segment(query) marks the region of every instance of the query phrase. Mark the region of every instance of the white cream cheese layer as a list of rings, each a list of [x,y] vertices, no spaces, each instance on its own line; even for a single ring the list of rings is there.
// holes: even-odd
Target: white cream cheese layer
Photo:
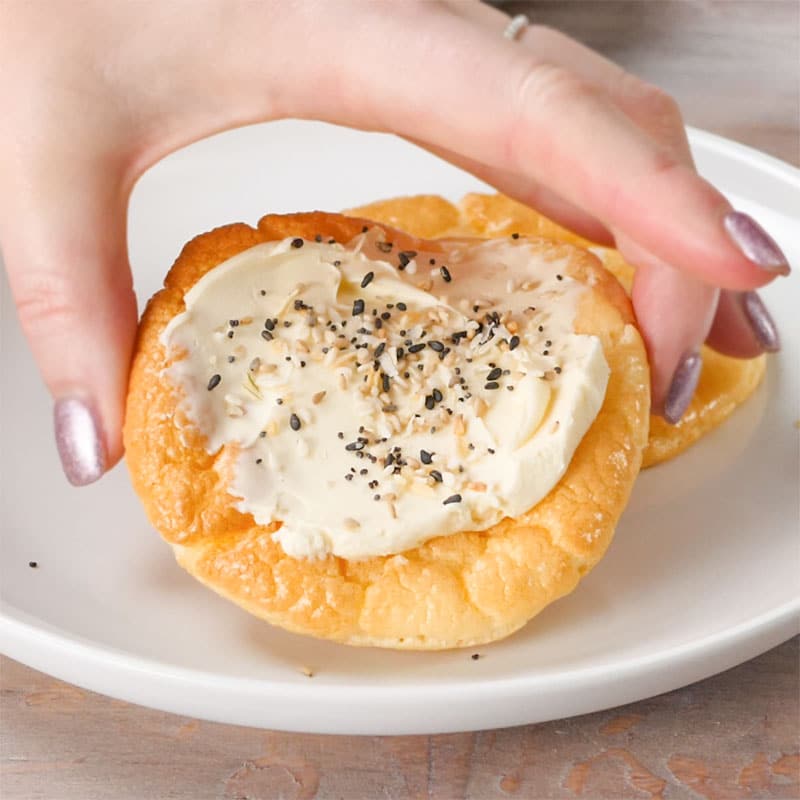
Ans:
[[[564,474],[576,448],[602,406],[609,372],[598,338],[573,333],[577,302],[586,288],[566,276],[522,239],[443,244],[446,253],[398,252],[376,227],[347,244],[291,239],[254,246],[211,270],[185,295],[186,310],[171,321],[161,338],[174,362],[166,374],[179,389],[185,415],[207,439],[209,453],[230,442],[238,445],[231,492],[260,525],[283,521],[274,538],[294,557],[323,557],[330,553],[350,559],[399,553],[436,536],[488,528],[506,516],[518,516],[542,500]]]

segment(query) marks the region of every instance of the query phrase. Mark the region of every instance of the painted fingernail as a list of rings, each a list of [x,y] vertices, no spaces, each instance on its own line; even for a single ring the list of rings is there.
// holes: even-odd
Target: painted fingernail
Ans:
[[[773,238],[751,217],[743,212],[731,211],[724,217],[723,222],[726,231],[733,242],[744,255],[755,264],[765,270],[785,275],[789,274],[790,268],[787,258]]]
[[[74,397],[65,397],[57,400],[54,407],[55,438],[64,473],[71,484],[77,486],[87,485],[99,479],[105,471],[106,453],[96,414],[85,400]]]
[[[689,405],[696,389],[702,367],[702,358],[696,350],[683,357],[675,371],[664,404],[663,417],[671,424],[675,424],[681,419]]]
[[[742,309],[756,338],[766,352],[778,352],[781,346],[780,337],[775,322],[758,294],[753,291],[740,293],[739,299]]]

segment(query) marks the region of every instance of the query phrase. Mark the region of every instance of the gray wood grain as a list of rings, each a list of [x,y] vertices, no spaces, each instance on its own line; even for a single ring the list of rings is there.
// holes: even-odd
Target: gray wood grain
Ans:
[[[315,800],[391,798],[492,800],[513,797],[529,800],[571,798],[637,798],[731,800],[735,798],[767,798],[789,800],[800,797],[800,759],[798,663],[800,639],[796,638],[754,660],[704,682],[617,709],[549,723],[486,732],[432,736],[364,737],[287,734],[210,723],[134,706],[81,690],[6,659],[2,661],[0,796],[7,800],[80,800],[164,798],[179,800]]]
[[[789,800],[800,798],[800,696],[799,639],[795,639],[733,670],[687,688],[618,709],[562,721],[491,732],[425,737],[331,737],[267,732],[202,722],[126,704],[72,687],[6,659],[0,661],[0,796],[5,800],[71,800],[167,798],[178,800],[312,800],[379,798],[525,798],[531,800],[566,798],[708,798],[767,798]],[[800,60],[800,4],[794,0],[639,0],[559,0],[551,2],[509,4],[508,10],[527,10],[539,21],[565,31],[668,90],[680,101],[688,122],[757,147],[793,163],[800,164],[798,64]]]

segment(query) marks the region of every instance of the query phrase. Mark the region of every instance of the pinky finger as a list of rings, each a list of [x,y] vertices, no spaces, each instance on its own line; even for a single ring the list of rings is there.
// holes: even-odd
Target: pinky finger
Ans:
[[[759,295],[755,291],[739,293],[730,291],[722,291],[716,315],[707,339],[707,344],[720,353],[739,358],[752,358],[764,352],[777,352],[780,348],[780,337],[774,321]]]

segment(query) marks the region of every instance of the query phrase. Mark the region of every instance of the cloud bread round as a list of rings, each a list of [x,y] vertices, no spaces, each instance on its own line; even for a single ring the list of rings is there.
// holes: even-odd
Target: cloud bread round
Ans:
[[[605,553],[638,471],[648,429],[649,383],[646,355],[623,290],[590,253],[564,244],[536,242],[545,255],[567,259],[566,274],[593,288],[582,296],[575,322],[576,331],[599,336],[611,372],[603,407],[581,442],[563,478],[541,503],[516,519],[507,518],[486,531],[457,533],[432,539],[420,547],[396,555],[349,561],[331,555],[323,560],[292,559],[270,538],[280,522],[262,528],[234,507],[235,499],[225,490],[231,480],[224,451],[209,456],[200,433],[180,433],[174,419],[180,413],[177,393],[162,374],[169,361],[159,337],[169,320],[184,309],[183,295],[203,274],[239,252],[260,243],[296,236],[312,239],[317,233],[346,243],[361,231],[365,221],[329,213],[265,216],[255,229],[242,224],[222,227],[188,242],[167,277],[163,289],[150,301],[142,319],[130,381],[124,436],[130,476],[152,523],[172,546],[179,563],[203,583],[257,616],[292,631],[353,644],[415,649],[438,649],[485,643],[511,634],[551,602],[573,590],[580,579]],[[424,242],[387,228],[387,238],[405,249],[441,250],[435,242]]]
[[[418,235],[424,226],[425,236],[436,237],[459,235],[476,235],[489,238],[506,236],[513,232],[591,247],[593,251],[630,293],[634,270],[616,250],[600,247],[555,223],[532,209],[502,195],[469,194],[456,206],[439,197],[426,195],[381,201],[346,212],[380,222],[402,221],[403,229]],[[642,466],[646,468],[674,457],[719,425],[752,394],[762,379],[766,364],[766,356],[743,360],[721,355],[705,345],[702,349],[703,366],[696,393],[683,417],[677,425],[671,425],[656,415],[651,417],[649,442],[644,452]]]

